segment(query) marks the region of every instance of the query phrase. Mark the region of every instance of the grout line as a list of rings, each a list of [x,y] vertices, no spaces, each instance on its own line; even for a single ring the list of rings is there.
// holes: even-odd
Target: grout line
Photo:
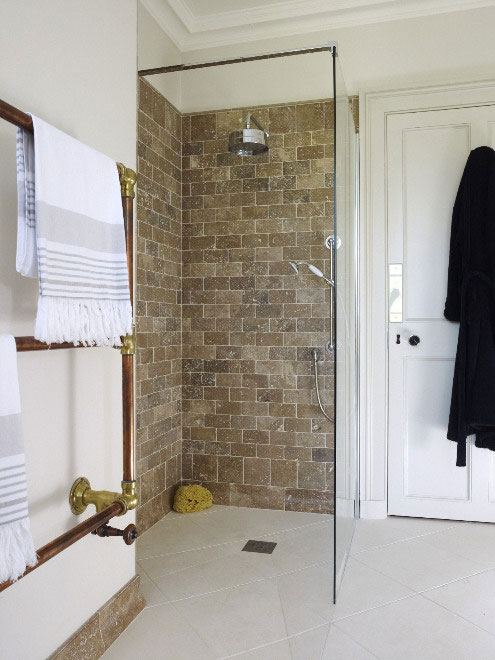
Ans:
[[[400,598],[378,606],[374,607],[343,617],[331,621],[330,625],[334,624],[338,629],[373,655],[375,655],[370,649],[364,646],[354,638],[351,634],[344,630],[339,626],[339,622],[374,610],[386,607],[395,603],[417,597],[423,598],[434,604],[439,606],[450,614],[462,620],[468,624],[489,635],[495,638],[495,634],[492,633],[481,627],[472,621],[453,611],[443,605],[432,600],[425,596],[426,591],[431,591],[440,587],[435,587],[424,591]],[[460,578],[460,579],[445,584],[451,584],[466,578]]]
[[[473,572],[433,586],[418,590],[395,577],[392,577],[386,574],[374,567],[372,567],[365,563],[359,560],[354,556],[355,561],[383,576],[390,580],[392,580],[405,587],[412,590],[415,594],[419,594],[454,583],[467,578],[486,573],[495,569],[494,567],[480,569]],[[454,558],[459,559],[457,555],[452,555]],[[469,561],[464,558],[466,562]]]
[[[462,523],[455,524],[441,529],[409,537],[395,541],[390,542],[371,547],[354,553],[350,552],[350,556],[353,557],[363,553],[398,544],[408,541],[419,539],[441,533],[448,530],[461,526]]]
[[[422,596],[428,592],[435,590],[447,585],[459,582],[465,579],[486,573],[495,569],[490,568],[465,576],[425,589],[418,591],[414,591],[414,593],[398,598],[382,604],[367,608],[351,614],[336,618],[331,620],[332,623],[336,623],[343,620],[377,609],[411,598],[418,596]],[[395,579],[388,576],[375,569],[374,570],[381,575],[410,589],[411,588]],[[430,602],[435,602],[426,596]],[[452,611],[447,608],[443,608],[452,613]],[[371,568],[368,565],[367,568]]]
[[[451,614],[459,618],[467,623],[492,636],[495,637],[495,633],[493,633],[481,627],[477,624],[458,613],[450,609],[444,605],[435,601],[427,597],[426,591],[419,594],[430,602],[435,604],[439,606]],[[427,591],[433,591],[431,589]]]
[[[345,631],[339,626],[335,624],[335,626],[340,632],[346,636],[353,642],[372,656],[378,660],[382,660],[376,654],[346,631]],[[335,623],[331,622],[329,626],[329,632],[328,630],[327,640],[330,633],[331,626]],[[325,645],[322,652],[322,658],[319,660],[323,660],[323,653],[325,649]],[[325,643],[326,645],[326,640]]]
[[[201,593],[174,599],[155,605],[149,607],[157,607],[166,604],[171,604],[205,596],[230,590],[240,587],[265,581],[276,580],[281,577],[299,572],[308,569],[326,565],[330,565],[333,561],[329,561],[309,565],[304,567],[285,572],[253,579],[247,581]],[[166,595],[162,589],[158,586],[154,580],[151,580],[156,588],[165,596]],[[180,569],[183,570],[190,570],[188,569]]]
[[[478,629],[494,637],[494,634],[482,628],[478,625],[428,597],[428,593],[447,585],[495,570],[495,567],[491,567],[418,591],[413,589],[414,593],[344,616],[335,618],[294,635],[288,635],[285,613],[279,593],[279,599],[287,637],[275,640],[271,642],[247,649],[237,653],[225,656],[221,656],[222,660],[239,656],[250,651],[269,647],[282,641],[287,640],[290,646],[290,639],[327,625],[329,626],[327,635],[327,639],[330,632],[330,626],[334,625],[338,630],[375,657],[375,654],[360,643],[338,625],[340,621],[350,618],[378,609],[418,596],[422,596],[429,602],[440,606],[446,611]],[[149,608],[177,603],[212,594],[266,581],[272,581],[278,587],[278,578],[318,566],[329,564],[332,561],[325,561],[269,576],[256,579],[203,593],[167,601],[158,605],[149,606]],[[415,536],[361,551],[350,557],[360,564],[372,569],[378,574],[409,589],[412,589],[398,580],[387,575],[361,561],[357,556],[366,552],[396,544],[423,538],[455,528],[460,524],[456,524],[433,532],[429,532]],[[279,535],[289,532],[327,523],[322,521],[261,535],[260,538]],[[243,539],[236,540],[203,547],[211,547],[226,546],[243,541]],[[173,556],[196,550],[196,547],[191,549],[157,556]],[[163,591],[156,584],[154,580],[164,576],[160,576],[150,579],[159,592],[165,595]],[[217,560],[215,559],[195,564],[195,566]],[[174,572],[174,574],[192,568],[188,567]],[[144,561],[140,557],[139,561]],[[322,654],[325,647],[323,646]]]
[[[220,660],[229,660],[227,659],[238,657],[246,653],[262,649],[267,648],[273,645],[284,641],[288,641],[289,637],[284,637],[286,638],[281,638],[269,643],[249,648],[234,654],[225,656],[221,656]]]
[[[174,552],[149,556],[150,557],[138,557],[137,561],[141,562],[149,559],[153,559],[159,557],[171,556],[189,552],[231,544],[241,542],[247,539],[249,537],[240,537],[230,541],[225,541],[218,543],[213,543],[209,545],[197,546]],[[269,532],[256,535],[262,538],[266,537],[293,531],[301,530],[308,527],[313,527],[317,525],[329,524],[323,521],[318,521],[320,522],[309,523],[305,525],[289,528],[275,532]],[[205,530],[199,528],[198,533]]]

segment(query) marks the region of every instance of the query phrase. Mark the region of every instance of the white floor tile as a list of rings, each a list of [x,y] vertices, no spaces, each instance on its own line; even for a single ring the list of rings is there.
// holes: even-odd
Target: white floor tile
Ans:
[[[346,633],[354,640],[382,660],[474,660],[492,660],[495,656],[495,637],[467,622],[422,596],[418,595],[338,621],[335,625]]]
[[[140,588],[146,602],[146,607],[153,607],[157,605],[161,605],[166,603],[167,599],[165,595],[161,592],[154,582],[150,580],[140,584],[142,586]]]
[[[137,542],[137,554],[140,560],[160,555],[170,554],[224,543],[225,541],[209,530],[207,526],[203,528],[198,525],[199,518],[191,519],[197,514],[189,514],[191,518],[186,515],[169,519],[170,514],[142,535]]]
[[[428,536],[423,539],[426,543],[435,549],[440,549],[477,562],[488,568],[495,568],[495,525],[490,523],[471,523],[457,526],[453,528]]]
[[[485,566],[475,562],[444,551],[440,549],[434,549],[421,538],[409,540],[378,548],[354,555],[354,559],[392,578],[416,591],[420,591],[442,585],[450,581],[462,578],[484,570]]]
[[[354,641],[345,633],[334,625],[328,624],[320,627],[290,638],[289,641],[292,654],[292,660],[376,660],[376,656],[372,654]]]
[[[463,524],[455,521],[417,518],[408,518],[391,516],[383,520],[369,520],[363,519],[356,521],[356,525],[351,550],[351,555],[392,543],[414,538],[446,529]]]
[[[333,611],[333,595],[332,564],[328,563],[280,576],[276,578],[288,633],[291,636],[329,622]]]
[[[289,641],[286,639],[268,645],[232,656],[226,656],[234,660],[292,660],[291,650],[289,645]]]
[[[154,580],[172,573],[195,566],[196,565],[223,557],[240,551],[244,545],[244,541],[212,546],[170,554],[162,555],[140,560],[141,567],[149,577]]]
[[[146,609],[142,612],[138,616],[123,633],[102,656],[103,660],[135,660],[139,658],[150,660],[163,660],[170,657],[176,660],[191,660],[191,658],[201,658],[201,660],[217,660],[218,656],[206,642],[195,631],[188,623],[188,618],[180,614],[169,605],[163,605],[158,607]]]
[[[137,540],[138,569],[148,607],[103,657],[107,660],[140,657],[148,659],[199,657],[203,660],[235,658],[242,660],[458,660],[470,658],[495,660],[495,571],[485,569],[494,566],[495,526],[447,521],[391,517],[383,521],[359,520],[336,607],[332,603],[333,527],[332,516],[220,506],[216,505],[207,510],[187,515],[172,512]],[[277,542],[272,555],[241,552],[248,538]],[[421,597],[414,593],[427,589]]]
[[[220,589],[224,589],[264,579],[271,576],[271,565],[264,562],[260,554],[239,551],[235,553],[196,565],[181,571],[169,574],[154,581],[167,600],[171,601],[209,593]]]
[[[328,634],[330,625],[326,624],[289,638],[290,649],[292,654],[292,660],[313,660],[321,658]]]
[[[204,516],[196,521],[199,526],[213,534],[221,537],[224,542],[259,537],[322,522],[328,517],[315,514],[256,509],[240,507],[227,507],[211,516]]]
[[[360,645],[335,625],[331,624],[322,655],[321,660],[376,660],[377,656],[373,654]]]
[[[271,575],[278,575],[322,563],[327,563],[333,561],[333,529],[326,523],[320,523],[259,537],[259,539],[278,543],[271,555],[258,554],[259,562],[271,566]]]
[[[491,570],[487,572],[458,581],[424,593],[423,596],[439,604],[458,615],[495,635],[495,571]]]
[[[193,626],[197,633],[206,640],[208,644],[214,648],[219,657],[228,656],[284,639],[287,635],[277,587],[273,580],[265,580],[247,585],[173,603],[173,608]]]
[[[349,557],[340,589],[338,593],[337,602],[332,611],[332,619],[334,620],[389,603],[402,598],[414,595],[415,592],[402,584]]]

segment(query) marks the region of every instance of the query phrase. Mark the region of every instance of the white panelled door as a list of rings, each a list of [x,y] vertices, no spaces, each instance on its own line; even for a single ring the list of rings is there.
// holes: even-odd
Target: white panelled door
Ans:
[[[495,453],[485,449],[478,449],[468,438],[467,467],[456,467],[456,444],[446,439],[455,356],[459,326],[444,319],[443,311],[445,303],[452,208],[469,151],[481,145],[495,146],[495,105],[479,106],[389,115],[387,122],[387,184],[388,262],[393,265],[402,264],[402,300],[400,296],[400,278],[396,275],[390,281],[389,301],[394,315],[389,317],[389,429],[388,452],[388,514],[399,515],[495,522]],[[400,273],[400,268],[393,266],[392,273]]]

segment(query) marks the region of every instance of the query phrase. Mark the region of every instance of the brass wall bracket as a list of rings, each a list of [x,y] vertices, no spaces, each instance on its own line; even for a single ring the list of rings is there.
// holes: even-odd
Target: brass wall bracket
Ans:
[[[122,339],[122,346],[116,348],[119,348],[122,355],[131,355],[135,354],[136,348],[136,334],[135,327],[133,324],[132,333],[125,335]]]
[[[99,513],[115,501],[121,504],[122,510],[119,515],[123,515],[137,506],[138,500],[135,487],[135,482],[122,482],[122,493],[101,490],[101,491],[92,490],[89,480],[84,477],[79,477],[73,484],[69,496],[69,501],[71,510],[74,515],[80,515],[86,510],[87,506],[93,504]]]
[[[133,170],[124,166],[122,163],[117,163],[118,170],[121,187],[121,195],[124,197],[135,197],[135,192],[134,188],[136,183],[137,177],[136,172]]]

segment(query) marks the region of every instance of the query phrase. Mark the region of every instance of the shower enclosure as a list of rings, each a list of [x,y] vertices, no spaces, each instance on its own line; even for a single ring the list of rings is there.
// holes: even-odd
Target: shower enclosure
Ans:
[[[153,149],[152,129],[143,120],[140,165],[147,180],[155,180],[162,199],[154,203],[152,186],[143,191],[142,216],[152,227],[155,205],[180,223],[181,251],[167,249],[169,275],[181,275],[169,280],[169,298],[180,299],[180,306],[166,315],[181,316],[181,336],[173,350],[180,357],[182,389],[167,385],[153,400],[143,388],[141,407],[146,425],[151,411],[161,412],[165,401],[169,417],[161,421],[175,431],[165,461],[174,461],[176,483],[202,483],[210,489],[217,504],[322,514],[329,527],[318,551],[328,569],[328,583],[335,600],[353,535],[358,502],[357,417],[357,205],[356,167],[358,146],[351,104],[345,90],[335,44],[201,64],[174,64],[142,72],[141,100],[149,117],[153,112],[149,83],[168,101],[164,133],[171,136],[162,158],[173,165],[164,175],[162,164],[147,157],[146,140]],[[167,228],[149,229],[146,223],[138,255],[144,265],[143,292],[149,295],[163,273],[150,273],[155,255],[145,241]],[[143,344],[149,345],[150,310],[161,310],[151,297],[138,318],[138,337],[143,332]],[[171,318],[155,319],[152,326],[171,327]],[[141,488],[143,509],[148,505],[145,488]],[[170,337],[162,350],[172,352]]]

